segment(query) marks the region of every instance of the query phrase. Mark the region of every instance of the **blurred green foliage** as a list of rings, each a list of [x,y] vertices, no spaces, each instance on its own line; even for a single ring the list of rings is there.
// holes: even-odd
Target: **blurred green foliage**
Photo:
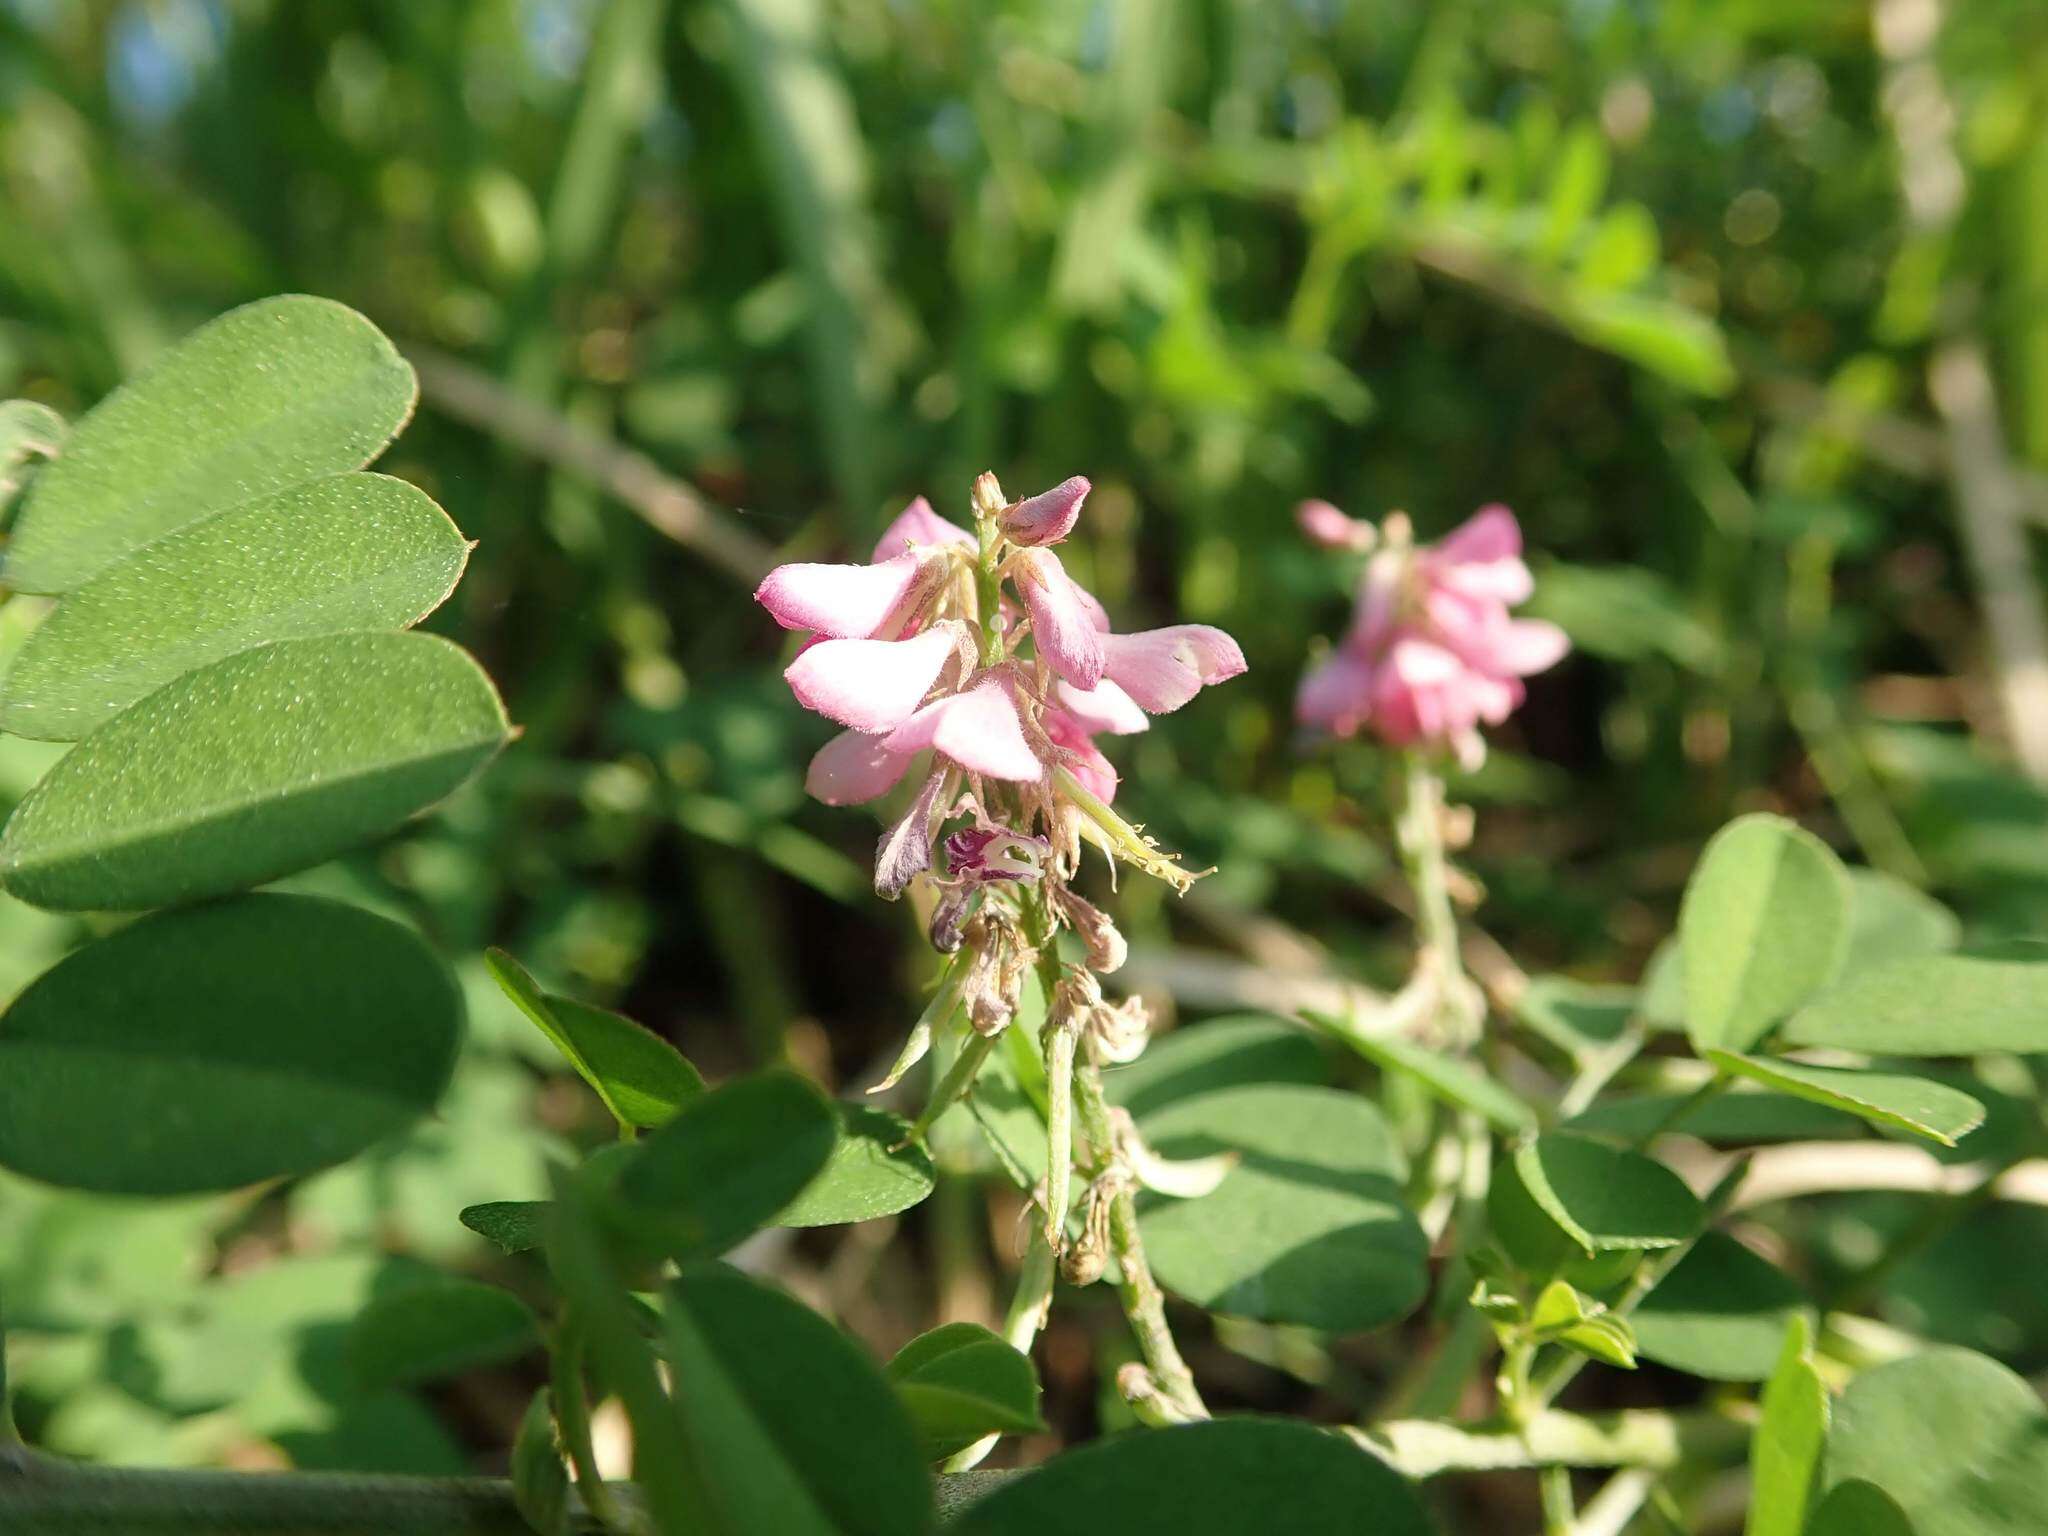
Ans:
[[[1242,640],[1253,675],[1122,745],[1128,805],[1161,837],[1222,870],[1178,911],[1135,889],[1122,909],[1141,953],[1191,946],[1394,981],[1403,965],[1373,751],[1300,752],[1288,715],[1294,679],[1345,601],[1290,514],[1310,494],[1367,517],[1404,506],[1428,535],[1493,499],[1516,507],[1540,564],[1538,603],[1579,645],[1460,793],[1480,806],[1481,921],[1526,964],[1631,980],[1670,920],[1699,838],[1741,808],[1790,810],[1853,856],[1940,891],[1978,938],[2041,930],[2048,915],[2048,790],[2004,766],[1986,649],[1942,480],[1948,450],[1924,396],[1929,346],[1963,329],[1986,340],[2014,452],[2048,472],[2048,11],[2030,0],[1953,4],[1937,47],[1965,197],[1938,237],[1906,220],[1867,7],[1844,0],[1373,0],[469,0],[0,0],[0,388],[75,415],[189,326],[251,296],[297,289],[347,301],[422,356],[452,354],[584,432],[645,453],[758,540],[803,558],[859,549],[917,491],[958,515],[972,474],[993,467],[1020,494],[1080,471],[1096,483],[1074,551],[1079,572],[1130,627],[1178,618],[1223,624]],[[733,575],[611,500],[507,415],[454,410],[430,372],[420,420],[382,467],[428,488],[480,547],[439,627],[484,658],[526,734],[479,786],[378,854],[290,882],[402,915],[459,958],[503,942],[564,989],[614,1002],[717,1072],[784,1055],[853,1082],[879,1075],[931,969],[913,927],[867,892],[868,823],[803,798],[802,764],[824,735],[780,687],[780,638]],[[467,958],[472,1036],[441,1119],[404,1143],[284,1193],[143,1212],[0,1187],[0,1269],[30,1433],[87,1454],[215,1461],[255,1435],[312,1464],[428,1465],[457,1453],[420,1411],[392,1418],[333,1363],[339,1325],[372,1289],[405,1283],[384,1251],[475,1259],[459,1207],[541,1194],[550,1139],[597,1135],[594,1107],[538,1082],[549,1053]],[[1914,1325],[2040,1363],[2048,1319],[2014,1302],[1993,1339],[1934,1318],[1962,1279],[1922,1266],[1899,1278]],[[0,989],[11,995],[86,929],[8,902],[0,912]],[[223,1373],[206,1342],[227,1307],[247,1319],[247,1369]],[[0,742],[0,790],[18,796],[54,749]],[[34,615],[17,601],[0,620],[10,654]],[[1847,1255],[1861,1215],[1822,1234]]]

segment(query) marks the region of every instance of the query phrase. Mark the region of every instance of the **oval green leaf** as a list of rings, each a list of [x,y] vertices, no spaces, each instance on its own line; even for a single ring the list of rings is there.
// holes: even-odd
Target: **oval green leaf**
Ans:
[[[1802,1536],[1917,1536],[1896,1502],[1875,1485],[1858,1479],[1837,1484],[1819,1504]]]
[[[1214,1019],[1161,1034],[1135,1062],[1104,1071],[1105,1097],[1141,1118],[1178,1101],[1214,1091],[1257,1083],[1328,1084],[1331,1062],[1312,1034],[1298,1025],[1265,1015],[1245,1014]]]
[[[1499,1167],[1489,1189],[1489,1210],[1497,1235],[1516,1261],[1535,1274],[1551,1273],[1578,1255],[1667,1248],[1689,1240],[1701,1229],[1705,1211],[1678,1175],[1646,1156],[1572,1133],[1550,1133],[1520,1148]]]
[[[1985,1120],[1985,1108],[1977,1099],[1943,1084],[1916,1077],[1851,1069],[1809,1066],[1776,1058],[1760,1058],[1713,1050],[1705,1054],[1722,1071],[1747,1077],[1789,1094],[1845,1111],[1874,1124],[1902,1130],[1951,1146]]]
[[[412,1124],[433,1106],[448,1081],[459,1034],[460,994],[442,964],[408,929],[341,903],[295,896],[254,895],[146,918],[74,953],[31,985],[0,1018],[0,1165],[48,1183],[113,1194],[166,1195],[222,1190],[329,1166]]]
[[[1255,1084],[1185,1099],[1141,1122],[1152,1148],[1168,1158],[1193,1158],[1234,1150],[1242,1158],[1211,1195],[1180,1201],[1146,1194],[1140,1200],[1141,1235],[1161,1285],[1205,1308],[1260,1320],[1346,1333],[1384,1325],[1412,1310],[1426,1290],[1427,1241],[1402,1199],[1403,1159],[1382,1116],[1359,1095],[1315,1087]]]
[[[1249,1532],[1285,1532],[1289,1536],[1431,1536],[1433,1527],[1408,1484],[1384,1462],[1337,1435],[1298,1421],[1232,1417],[1170,1428],[1133,1431],[1062,1455],[992,1491],[968,1507],[950,1528],[955,1536],[1038,1536],[1076,1529],[1075,1512],[1085,1511],[1088,1530],[1185,1536],[1240,1536]]]
[[[1040,1385],[1029,1359],[1001,1337],[975,1323],[957,1322],[939,1326],[908,1343],[889,1363],[884,1372],[914,1422],[926,1460],[938,1461],[990,1434],[1031,1432],[1045,1427],[1039,1413]]]
[[[1631,1316],[1641,1356],[1709,1380],[1761,1381],[1770,1377],[1778,1364],[1788,1325],[1810,1313],[1811,1303],[1796,1281],[1738,1240],[1718,1231],[1704,1232],[1683,1259],[1651,1290]]]
[[[809,1184],[771,1219],[774,1225],[792,1227],[836,1225],[870,1220],[904,1211],[922,1202],[933,1190],[936,1171],[925,1149],[909,1142],[910,1123],[898,1116],[869,1106],[841,1103],[834,1106],[838,1121],[835,1141],[826,1163]]]
[[[1905,881],[1878,870],[1851,867],[1848,871],[1851,889],[1849,927],[1841,973],[1851,977],[1868,966],[1914,956],[1942,953],[1956,949],[1961,939],[1961,922],[1949,908]]]
[[[633,1150],[616,1177],[622,1217],[639,1237],[675,1257],[697,1257],[721,1252],[775,1218],[823,1169],[838,1143],[839,1122],[832,1105],[807,1082],[791,1072],[776,1070],[726,1084],[695,1099]]]
[[[242,306],[197,329],[101,402],[72,428],[62,454],[37,476],[0,570],[0,580],[19,591],[63,594],[155,539],[242,502],[308,480],[359,468],[375,457],[409,419],[418,393],[412,368],[373,324],[343,304],[291,294]]]
[[[538,1249],[546,1240],[551,1201],[494,1201],[465,1207],[457,1215],[461,1224],[491,1242],[507,1255]]]
[[[669,1121],[683,1105],[705,1092],[704,1081],[693,1065],[660,1036],[621,1015],[544,991],[519,962],[500,948],[486,951],[485,966],[509,999],[553,1043],[574,1070],[595,1092],[623,1128],[654,1128]]]
[[[702,1493],[702,1523],[690,1527],[727,1536],[925,1536],[933,1519],[933,1491],[909,1416],[879,1371],[841,1330],[791,1298],[720,1265],[703,1265],[683,1274],[664,1295],[665,1352],[673,1372],[677,1447]]]
[[[469,547],[443,511],[418,488],[387,476],[357,473],[327,477],[248,502],[143,547],[73,590],[29,638],[0,685],[0,728],[37,739],[74,740],[177,676],[265,642],[324,634],[409,627],[439,606],[457,584]]]
[[[1926,955],[1875,965],[1853,974],[1800,1009],[1787,1024],[1781,1037],[1791,1044],[1830,1046],[1876,1055],[1941,1056],[2000,1051],[2028,1054],[2048,1051],[2048,964],[1952,955]]]
[[[31,904],[59,910],[131,910],[221,894],[312,865],[390,830],[452,792],[498,751],[510,734],[501,702],[479,667],[461,648],[432,635],[400,632],[326,636],[261,646],[181,677],[111,720],[59,761],[18,806],[0,837],[0,885]]]
[[[1736,819],[1711,839],[1685,891],[1679,922],[1687,1030],[1696,1047],[1745,1050],[1832,977],[1839,967],[1848,931],[1849,881],[1840,861],[1817,837],[1779,816],[1753,815]]]
[[[2048,1503],[2048,1415],[2034,1389],[2022,1378],[1993,1360],[1963,1349],[1938,1348],[1861,1373],[1850,1384],[1837,1406],[1824,1460],[1831,1506],[1841,1485],[1857,1482],[1873,1485],[1897,1505],[1917,1536],[2014,1536],[2038,1530]]]
[[[357,1387],[372,1391],[457,1375],[476,1367],[515,1359],[538,1345],[540,1334],[536,1319],[520,1298],[496,1286],[454,1279],[400,1290],[374,1299],[354,1320],[345,1348],[349,1367]]]

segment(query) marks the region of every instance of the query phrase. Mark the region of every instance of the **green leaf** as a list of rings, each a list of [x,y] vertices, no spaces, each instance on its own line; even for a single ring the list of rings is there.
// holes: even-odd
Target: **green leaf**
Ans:
[[[1640,1353],[1651,1360],[1710,1380],[1757,1381],[1768,1378],[1776,1366],[1789,1322],[1808,1315],[1812,1307],[1802,1288],[1785,1273],[1732,1236],[1709,1230],[1643,1300],[1631,1316]]]
[[[1926,1079],[1852,1069],[1807,1066],[1775,1058],[1760,1058],[1713,1050],[1705,1054],[1721,1070],[1747,1077],[1784,1092],[1857,1115],[1866,1121],[1910,1132],[1949,1146],[1982,1123],[1986,1114],[1981,1102],[1958,1090]]]
[[[2048,1415],[2033,1387],[1996,1361],[1963,1349],[1938,1348],[1861,1373],[1850,1384],[1837,1406],[1823,1466],[1832,1504],[1837,1488],[1854,1480],[1873,1485],[1895,1502],[1915,1536],[2032,1536],[2048,1506]]]
[[[1560,975],[1535,976],[1516,1005],[1517,1021],[1574,1058],[1606,1047],[1621,1037],[1638,1005],[1637,989],[1631,987],[1588,983]]]
[[[284,641],[242,653],[181,677],[103,725],[56,764],[18,806],[0,836],[0,884],[23,901],[55,910],[132,910],[224,893],[309,866],[387,832],[455,790],[497,752],[510,735],[502,704],[478,665],[450,641],[419,633],[366,633]]]
[[[1752,1498],[1744,1536],[1802,1536],[1807,1506],[1811,1502],[1828,1428],[1828,1396],[1811,1359],[1810,1325],[1804,1315],[1793,1317],[1785,1326],[1779,1358],[1761,1395],[1761,1417],[1751,1441]]]
[[[942,1460],[991,1433],[1026,1433],[1045,1428],[1039,1413],[1040,1386],[1029,1359],[1004,1339],[977,1324],[959,1322],[942,1325],[912,1340],[889,1363],[884,1371],[914,1423],[926,1460]]]
[[[497,1201],[464,1207],[457,1215],[461,1224],[494,1244],[507,1254],[531,1251],[545,1243],[550,1204],[546,1201]]]
[[[1752,814],[1728,824],[1709,843],[1686,889],[1680,915],[1687,1030],[1696,1047],[1746,1050],[1836,973],[1846,940],[1849,886],[1845,871],[1831,851],[1814,836],[1780,817]]]
[[[1874,1484],[1858,1480],[1839,1483],[1821,1500],[1803,1536],[1917,1536],[1896,1502]]]
[[[832,1106],[807,1082],[789,1071],[774,1070],[726,1084],[689,1102],[675,1117],[637,1146],[618,1172],[616,1187],[637,1233],[671,1255],[681,1258],[720,1253],[772,1220],[823,1170],[837,1143],[839,1123]]]
[[[458,582],[469,548],[445,513],[415,486],[381,475],[355,473],[317,480],[249,502],[141,548],[74,589],[30,637],[0,684],[0,728],[38,739],[75,740],[152,691],[188,671],[270,641],[352,631],[407,628],[440,605]]]
[[[1404,1161],[1382,1116],[1359,1095],[1314,1087],[1261,1085],[1217,1091],[1182,1101],[1140,1122],[1145,1138],[1161,1155],[1182,1160],[1234,1150],[1243,1158],[1212,1194],[1186,1201],[1140,1196],[1141,1236],[1161,1285],[1208,1309],[1262,1320],[1347,1332],[1384,1325],[1412,1310],[1426,1289],[1426,1241],[1403,1200]]]
[[[406,1128],[433,1106],[448,1082],[460,1030],[460,994],[440,961],[406,928],[350,906],[305,896],[255,895],[149,917],[89,944],[40,977],[0,1017],[0,1166],[65,1187],[135,1195],[166,1195],[226,1189],[335,1164]]]
[[[1136,1061],[1104,1071],[1105,1096],[1140,1119],[1178,1101],[1217,1090],[1259,1083],[1327,1084],[1330,1079],[1329,1058],[1312,1034],[1298,1025],[1262,1014],[1230,1015],[1177,1029],[1159,1036]]]
[[[838,1119],[836,1139],[825,1165],[803,1190],[771,1219],[773,1225],[789,1227],[825,1226],[864,1221],[904,1211],[922,1202],[933,1190],[936,1172],[925,1149],[909,1143],[909,1122],[894,1114],[867,1106],[841,1103],[833,1106]]]
[[[1682,1123],[1685,1134],[1709,1141],[1736,1142],[1862,1138],[1866,1133],[1862,1122],[1848,1113],[1782,1093],[1736,1088],[1700,1102],[1686,1113]],[[1640,1140],[1667,1123],[1671,1113],[1692,1094],[1674,1091],[1616,1096],[1599,1102],[1568,1123],[1567,1129],[1591,1132],[1631,1142]]]
[[[1339,1436],[1295,1420],[1229,1417],[1169,1428],[1131,1431],[1066,1453],[1004,1484],[969,1506],[950,1529],[952,1536],[1039,1536],[1081,1528],[1075,1515],[1085,1511],[1085,1529],[1104,1532],[1170,1533],[1174,1536],[1240,1536],[1249,1532],[1285,1532],[1289,1536],[1431,1536],[1433,1527],[1408,1484],[1385,1463]]]
[[[1781,1038],[1793,1045],[1831,1046],[1875,1055],[1908,1056],[1968,1055],[1999,1050],[2027,1054],[2048,1051],[2048,964],[1952,955],[1926,955],[1874,965],[1856,972],[1800,1009],[1786,1025]]]
[[[1497,1237],[1517,1261],[1533,1274],[1550,1274],[1569,1261],[1575,1250],[1588,1256],[1605,1251],[1636,1251],[1670,1247],[1691,1239],[1700,1229],[1705,1212],[1679,1176],[1650,1158],[1571,1133],[1553,1132],[1521,1147],[1499,1167],[1489,1190],[1489,1209]]]
[[[1556,1336],[1556,1342],[1616,1368],[1634,1370],[1637,1364],[1636,1341],[1628,1319],[1603,1314],[1593,1316]]]
[[[1374,1037],[1335,1016],[1304,1010],[1305,1016],[1382,1069],[1411,1076],[1435,1097],[1479,1114],[1497,1129],[1509,1134],[1533,1132],[1539,1122],[1532,1108],[1470,1061],[1425,1048],[1407,1040],[1391,1037]]]
[[[570,1482],[554,1422],[550,1389],[543,1387],[537,1390],[522,1418],[511,1456],[510,1470],[515,1506],[535,1536],[568,1536]]]
[[[374,1299],[353,1323],[347,1345],[348,1363],[357,1385],[366,1390],[413,1384],[459,1374],[478,1366],[512,1360],[537,1346],[540,1335],[536,1318],[520,1299],[504,1289],[479,1282],[449,1279],[432,1285],[408,1288]]]
[[[1961,921],[1946,906],[1899,878],[1875,869],[1852,867],[1847,870],[1851,884],[1850,924],[1841,976],[1853,977],[1868,967],[1910,957],[1943,953],[1955,949],[1961,941]]]
[[[412,369],[369,320],[326,299],[291,294],[242,306],[197,329],[99,404],[73,427],[61,456],[38,476],[0,569],[0,579],[18,591],[66,593],[143,545],[236,504],[311,479],[359,468],[374,458],[409,419],[418,393]]]
[[[675,1453],[686,1459],[705,1494],[706,1522],[690,1528],[730,1536],[924,1536],[932,1521],[932,1488],[909,1416],[888,1383],[854,1343],[830,1323],[787,1296],[718,1264],[693,1267],[667,1289],[664,1308],[666,1356],[674,1373]]]
[[[1722,663],[1721,645],[1715,633],[1699,621],[1686,597],[1663,577],[1637,566],[1591,567],[1552,561],[1542,567],[1526,614],[1555,622],[1566,631],[1576,647],[1606,658],[1632,663],[1659,655],[1700,674],[1712,674]]]
[[[504,993],[561,1053],[575,1071],[595,1091],[621,1127],[654,1128],[671,1119],[683,1105],[706,1091],[699,1072],[666,1040],[623,1016],[544,991],[518,961],[500,948],[486,951],[485,966]]]

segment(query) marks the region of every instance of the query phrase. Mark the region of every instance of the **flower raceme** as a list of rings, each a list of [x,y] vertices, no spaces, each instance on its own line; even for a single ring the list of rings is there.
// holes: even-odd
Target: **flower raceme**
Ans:
[[[877,859],[877,889],[892,898],[930,864],[943,824],[971,804],[980,840],[945,839],[946,850],[985,849],[996,834],[1035,839],[1040,828],[1070,865],[1082,836],[1126,854],[1143,839],[1108,811],[1119,780],[1095,738],[1147,730],[1150,715],[1178,710],[1202,687],[1242,674],[1246,664],[1234,639],[1215,627],[1185,624],[1120,636],[1099,601],[1073,580],[1052,548],[1073,530],[1091,485],[1080,476],[1020,502],[1007,503],[992,475],[974,486],[978,535],[941,517],[920,496],[888,527],[866,564],[790,564],[770,572],[755,595],[779,624],[811,635],[784,675],[801,704],[847,728],[812,759],[805,786],[817,799],[838,806],[872,801],[924,762],[922,786],[907,817],[885,834]],[[960,853],[961,880],[1037,878],[1037,859],[1023,872]],[[1014,802],[1015,815],[992,820],[996,793]]]
[[[1332,550],[1369,551],[1351,624],[1341,642],[1302,679],[1295,710],[1301,725],[1337,736],[1351,736],[1368,727],[1391,746],[1447,746],[1468,769],[1483,761],[1485,748],[1479,727],[1502,724],[1525,697],[1523,678],[1553,666],[1569,649],[1565,634],[1549,622],[1512,618],[1509,612],[1534,590],[1517,521],[1506,506],[1487,505],[1433,545],[1416,546],[1405,516],[1391,513],[1378,531],[1324,502],[1309,502],[1297,516],[1309,540]]]

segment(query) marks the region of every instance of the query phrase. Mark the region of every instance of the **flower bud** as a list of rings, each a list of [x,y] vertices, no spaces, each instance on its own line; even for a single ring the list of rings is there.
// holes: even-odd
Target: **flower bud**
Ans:
[[[1044,546],[1057,543],[1067,537],[1076,523],[1083,503],[1091,488],[1091,482],[1083,476],[1073,476],[1051,489],[1003,509],[998,518],[1000,529],[1013,543],[1028,546]]]
[[[1297,526],[1309,541],[1325,549],[1360,552],[1372,550],[1379,536],[1372,525],[1349,517],[1328,501],[1312,499],[1301,502],[1296,511]]]
[[[1086,949],[1090,970],[1100,974],[1111,974],[1119,969],[1128,957],[1128,945],[1108,915],[1062,885],[1055,890],[1057,903],[1067,923],[1081,939]]]

